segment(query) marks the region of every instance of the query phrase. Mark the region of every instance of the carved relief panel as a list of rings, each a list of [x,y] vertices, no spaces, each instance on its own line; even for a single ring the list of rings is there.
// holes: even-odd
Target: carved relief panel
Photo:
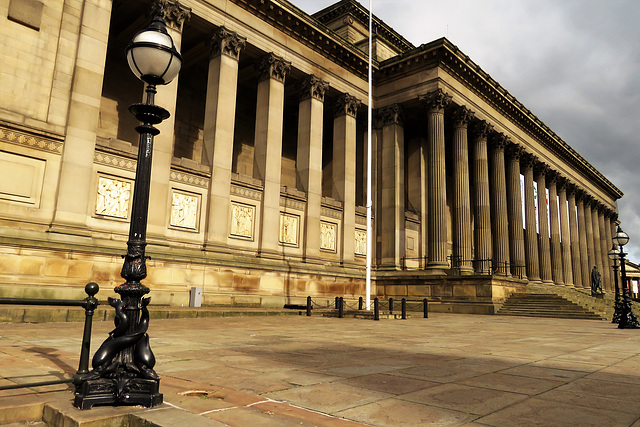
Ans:
[[[294,246],[298,246],[299,226],[299,216],[295,215],[280,213],[280,235],[279,240],[281,244]]]
[[[236,203],[232,203],[231,223],[230,232],[231,236],[233,237],[249,239],[253,239],[254,231],[255,206]]]
[[[170,225],[177,227],[197,230],[199,213],[200,200],[200,196],[196,194],[191,194],[174,190],[172,193],[172,201]]]
[[[329,251],[336,252],[336,244],[337,224],[328,222],[320,221],[320,232],[321,242],[320,249]]]
[[[355,229],[355,247],[354,251],[356,255],[366,256],[367,250],[367,234],[365,230]]]
[[[127,219],[128,218],[131,195],[132,182],[104,176],[98,177],[98,183],[95,214],[115,218]]]

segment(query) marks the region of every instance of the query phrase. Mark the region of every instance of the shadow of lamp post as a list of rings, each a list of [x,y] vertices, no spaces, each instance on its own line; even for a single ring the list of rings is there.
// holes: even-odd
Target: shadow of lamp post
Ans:
[[[146,84],[146,103],[130,105],[129,110],[142,124],[135,128],[140,135],[129,236],[121,274],[126,282],[114,289],[122,299],[109,298],[109,303],[115,310],[115,327],[92,358],[93,370],[84,376],[77,385],[74,406],[83,409],[89,409],[94,405],[138,405],[152,407],[163,403],[163,396],[159,392],[159,378],[154,369],[155,359],[150,347],[147,332],[149,321],[148,305],[150,298],[142,298],[151,290],[139,282],[147,276],[145,250],[153,144],[154,136],[160,133],[155,126],[170,116],[168,110],[153,104],[157,85],[169,84],[179,73],[182,63],[182,58],[166,28],[161,9],[148,28],[136,34],[126,49],[126,58],[133,73]]]
[[[620,250],[617,245],[614,244],[612,248],[608,253],[609,258],[613,261],[614,282],[615,290],[615,309],[612,321],[612,323],[619,323],[622,313],[622,304],[620,296],[620,292],[618,278],[618,267],[617,262],[620,258]]]
[[[619,252],[622,287],[622,305],[620,318],[618,324],[618,328],[640,328],[640,325],[631,308],[631,303],[627,281],[625,265],[625,258],[626,254],[623,250],[623,246],[627,244],[629,240],[628,234],[623,231],[618,224],[617,230],[612,240],[614,244],[620,248]]]

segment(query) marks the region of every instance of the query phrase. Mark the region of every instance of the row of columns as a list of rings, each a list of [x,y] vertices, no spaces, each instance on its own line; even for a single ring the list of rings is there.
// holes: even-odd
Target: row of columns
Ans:
[[[212,41],[205,113],[203,164],[212,166],[212,173],[204,247],[226,246],[229,224],[231,172],[239,55],[246,42],[245,38],[221,26]],[[289,62],[271,52],[262,57],[258,65],[260,74],[257,92],[254,147],[253,177],[263,182],[260,231],[258,235],[258,249],[261,256],[278,256],[279,250],[280,191],[284,106],[284,83],[291,66]],[[324,96],[329,84],[316,76],[310,75],[301,80],[299,88],[297,166],[298,178],[297,188],[307,193],[304,224],[303,258],[310,261],[321,259],[320,244],[320,225],[322,190],[322,161]],[[343,212],[338,247],[341,263],[354,263],[355,240],[356,115],[361,101],[348,94],[343,94],[337,100],[334,112],[333,135],[333,166],[334,198],[342,202]]]
[[[453,175],[452,213],[453,255],[462,273],[488,273],[491,264],[496,274],[520,277],[529,281],[590,287],[590,269],[597,265],[607,286],[611,283],[610,265],[607,255],[611,241],[611,230],[616,219],[615,213],[604,206],[505,135],[494,131],[490,123],[474,119],[474,113],[464,106],[448,109],[452,97],[439,89],[420,97],[427,114],[427,133],[422,181],[427,188],[422,194],[426,199],[422,204],[423,237],[427,243],[427,269],[438,274],[448,267],[446,210],[445,111],[452,111],[453,136],[452,143]],[[399,189],[397,166],[388,162],[394,152],[383,149],[383,163],[381,179],[383,199],[387,195],[381,206],[388,206],[379,219],[388,226],[382,226],[382,259],[391,262],[395,249],[390,247],[390,242],[398,241],[398,213],[391,206],[399,206],[396,193],[391,199],[391,187]],[[388,133],[388,125],[383,119],[382,146],[399,146]],[[398,110],[398,105],[378,109],[379,116],[385,116],[389,107]],[[470,191],[471,171],[474,183],[473,206]],[[521,173],[524,177],[524,202],[521,195]],[[468,143],[470,127],[472,131],[472,154]],[[546,194],[547,188],[549,192],[549,207]],[[537,194],[533,191],[537,182]]]

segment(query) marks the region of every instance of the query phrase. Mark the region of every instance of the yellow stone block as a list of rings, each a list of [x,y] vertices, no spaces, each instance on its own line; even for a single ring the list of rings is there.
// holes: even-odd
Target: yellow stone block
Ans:
[[[40,258],[35,258],[29,257],[20,259],[19,264],[18,270],[20,275],[34,275],[38,276],[42,274],[42,269],[44,264],[44,260]]]

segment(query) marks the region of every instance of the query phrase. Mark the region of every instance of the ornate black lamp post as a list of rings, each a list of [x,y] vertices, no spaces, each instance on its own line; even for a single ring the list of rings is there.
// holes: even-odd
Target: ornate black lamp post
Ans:
[[[145,252],[153,139],[160,131],[152,125],[158,124],[169,117],[169,112],[161,107],[154,105],[155,86],[168,84],[177,76],[182,64],[181,56],[167,31],[161,10],[148,28],[136,34],[126,49],[126,56],[130,67],[136,76],[147,84],[145,104],[132,104],[129,109],[142,124],[135,128],[140,135],[131,221],[127,245],[128,249],[121,272],[125,282],[114,289],[122,299],[109,298],[109,304],[115,308],[115,328],[94,355],[92,362],[93,370],[83,377],[76,390],[74,406],[88,410],[94,405],[139,405],[150,407],[161,404],[164,398],[159,392],[159,378],[154,370],[155,358],[149,346],[149,338],[147,334],[149,319],[148,304],[151,298],[141,298],[151,290],[139,282],[147,276]]]
[[[640,328],[640,325],[631,308],[631,302],[629,296],[629,290],[627,285],[627,281],[625,265],[625,257],[626,253],[623,250],[623,246],[627,244],[629,240],[628,234],[623,231],[618,224],[616,233],[612,240],[615,245],[619,246],[620,263],[622,286],[622,292],[623,296],[621,314],[618,324],[618,328]]]
[[[612,248],[608,253],[609,258],[613,261],[614,280],[615,290],[615,309],[612,321],[612,323],[619,323],[622,313],[622,305],[620,295],[619,285],[618,278],[618,269],[617,260],[620,259],[620,251],[618,247],[614,244]]]

